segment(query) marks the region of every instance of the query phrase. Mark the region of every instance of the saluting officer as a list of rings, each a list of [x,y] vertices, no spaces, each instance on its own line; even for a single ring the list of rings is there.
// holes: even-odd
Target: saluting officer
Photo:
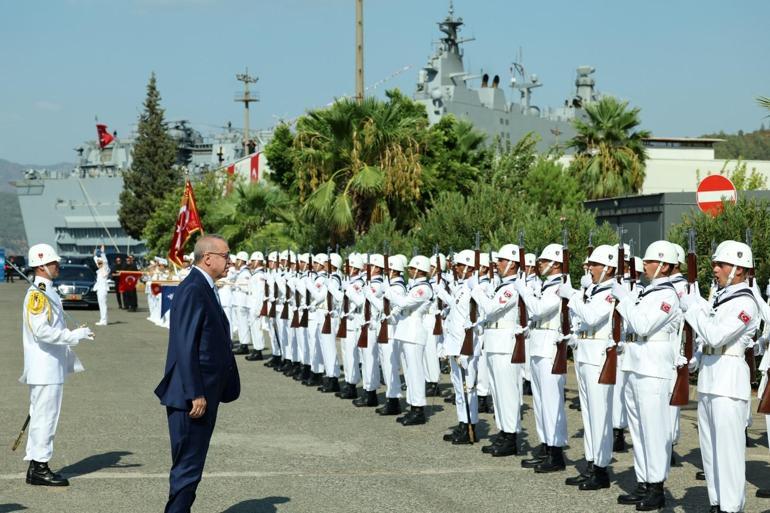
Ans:
[[[48,465],[53,453],[53,443],[60,415],[63,387],[66,375],[85,370],[72,349],[83,339],[93,340],[94,336],[90,328],[82,327],[71,330],[67,329],[64,311],[61,301],[53,286],[53,280],[58,277],[60,258],[52,247],[46,244],[36,244],[29,249],[28,260],[30,267],[34,268],[34,286],[29,287],[24,300],[22,328],[22,336],[24,355],[24,370],[19,382],[29,385],[30,398],[29,423],[25,460],[30,462],[25,481],[30,485],[68,486],[68,480],[50,470]]]

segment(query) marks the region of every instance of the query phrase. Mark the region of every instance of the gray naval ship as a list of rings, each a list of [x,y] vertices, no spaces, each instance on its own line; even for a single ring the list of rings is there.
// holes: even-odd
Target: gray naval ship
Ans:
[[[94,249],[104,244],[108,253],[145,254],[145,244],[128,236],[118,222],[119,195],[123,189],[123,172],[131,167],[134,138],[121,139],[114,133],[114,140],[102,149],[96,140],[88,141],[76,148],[78,163],[71,171],[64,172],[30,169],[25,171],[23,179],[13,182],[16,188],[28,243],[39,241],[52,242],[59,254],[69,256],[87,256],[93,254]],[[186,121],[168,122],[168,133],[177,143],[176,165],[183,166],[193,175],[234,161],[244,156],[243,134],[229,126],[219,133],[206,138]],[[259,132],[255,139],[258,151],[263,144]]]
[[[586,117],[584,106],[599,98],[592,75],[596,69],[589,66],[577,67],[574,96],[565,100],[562,107],[542,109],[533,104],[533,91],[543,85],[535,74],[528,74],[521,62],[515,62],[511,67],[510,88],[519,94],[519,102],[508,102],[498,74],[491,77],[486,73],[474,75],[465,71],[463,60],[464,52],[461,45],[473,39],[460,39],[459,32],[464,23],[462,18],[455,18],[453,5],[451,1],[447,18],[437,24],[443,34],[436,50],[424,67],[420,70],[414,99],[425,106],[432,125],[448,114],[468,120],[488,136],[488,143],[514,144],[529,133],[537,135],[537,151],[546,151],[556,145],[563,146],[566,141],[576,134],[572,124],[574,119]],[[469,83],[480,80],[480,88],[470,88]]]

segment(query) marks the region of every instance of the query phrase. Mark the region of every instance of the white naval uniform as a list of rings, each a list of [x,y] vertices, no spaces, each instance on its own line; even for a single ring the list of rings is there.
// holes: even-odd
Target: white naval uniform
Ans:
[[[572,313],[579,322],[577,346],[574,352],[582,419],[585,433],[583,437],[585,460],[599,467],[607,467],[612,460],[613,434],[613,395],[614,385],[599,384],[599,376],[605,361],[607,343],[612,335],[611,315],[614,308],[614,300],[611,294],[612,278],[600,284],[590,287],[584,299],[583,291],[576,292],[569,301],[568,305]]]
[[[381,373],[380,366],[380,352],[379,345],[376,340],[379,324],[377,320],[379,316],[379,311],[376,302],[369,301],[370,307],[370,324],[365,325],[364,315],[366,298],[364,291],[368,289],[372,293],[376,293],[382,285],[382,277],[378,275],[373,277],[369,284],[362,283],[360,290],[355,290],[355,284],[353,290],[348,290],[348,296],[351,302],[351,309],[355,305],[356,309],[360,314],[358,325],[359,333],[363,329],[367,329],[367,346],[360,349],[360,355],[362,379],[362,384],[364,391],[376,391],[380,384]],[[364,275],[360,274],[362,281]]]
[[[370,338],[369,342],[377,345],[379,352],[379,360],[386,389],[386,399],[401,398],[400,357],[400,341],[393,338],[394,322],[391,318],[387,323],[388,343],[378,343],[377,339],[381,326],[381,320],[384,316],[384,300],[372,295],[385,285],[381,282],[377,285],[373,279],[367,296],[374,310],[378,311],[377,321],[370,324]],[[406,288],[403,278],[399,276],[390,280],[390,285],[386,287],[386,292],[393,288],[392,294],[406,295]]]
[[[281,354],[284,359],[294,362],[298,361],[296,353],[296,343],[295,330],[290,327],[292,316],[292,305],[293,297],[291,285],[293,279],[290,269],[281,270],[277,269],[268,272],[267,277],[270,285],[269,289],[270,293],[270,301],[276,303],[276,317],[274,321],[276,336],[280,345]],[[277,296],[274,294],[277,290]],[[286,319],[282,318],[286,315]]]
[[[624,319],[627,337],[633,339],[625,344],[622,368],[626,375],[625,403],[633,446],[635,475],[638,483],[661,483],[665,481],[669,473],[672,444],[672,437],[669,402],[672,387],[671,382],[676,376],[676,356],[675,343],[679,335],[679,297],[667,276],[652,281],[638,297],[633,293],[619,300],[616,308]]]
[[[362,291],[364,283],[359,270],[356,274],[350,277],[341,290],[332,291],[335,299],[339,304],[343,305],[346,297],[348,302],[348,311],[346,316],[343,308],[341,315],[346,317],[346,330],[345,337],[342,341],[343,363],[345,375],[345,382],[351,385],[357,385],[361,380],[361,354],[357,346],[361,323],[361,312],[360,308],[363,303],[363,295]]]
[[[529,340],[530,334],[529,331],[526,335],[525,350],[525,362],[522,364],[517,364],[522,366],[521,373],[522,381],[526,380],[527,381],[532,382],[530,347]],[[526,283],[536,295],[541,293],[543,283],[536,273],[526,276]],[[520,388],[523,394],[523,387]],[[523,405],[523,398],[522,403]]]
[[[676,406],[670,405],[671,410],[670,415],[672,434],[672,445],[676,445],[679,439],[680,433],[680,407]],[[675,287],[677,294],[680,298],[687,293],[688,287],[686,278],[680,273],[676,273],[671,275],[671,283]],[[679,316],[679,335],[674,342],[674,346],[675,354],[679,354],[682,350],[682,331],[684,327],[683,314],[680,307]],[[671,392],[673,395],[673,389],[676,382],[676,377],[671,381],[672,387]]]
[[[725,288],[715,294],[714,302],[711,306],[703,299],[685,311],[685,318],[704,345],[698,378],[698,434],[710,505],[718,505],[722,511],[730,512],[743,511],[745,503],[745,444],[746,410],[751,397],[749,368],[744,359],[745,348],[751,346],[751,339],[759,323],[757,303],[747,284],[743,282]]]
[[[404,374],[407,387],[407,403],[414,407],[422,407],[426,405],[425,382],[424,350],[428,333],[425,328],[425,318],[429,310],[434,291],[425,277],[410,281],[406,294],[401,294],[398,287],[391,287],[384,296],[391,301],[392,314],[396,321],[393,337],[396,341],[405,363]]]
[[[320,338],[320,332],[323,320],[314,303],[314,292],[319,275],[315,272],[308,272],[304,277],[304,284],[306,293],[303,296],[304,306],[306,307],[308,316],[308,324],[307,328],[301,328],[305,333],[307,343],[308,361],[311,367],[311,372],[315,374],[319,374],[324,372]]]
[[[336,329],[337,319],[332,316],[330,326],[330,333],[324,334],[322,330],[328,310],[327,291],[331,290],[339,291],[341,287],[341,279],[337,274],[328,275],[325,271],[318,274],[315,279],[311,291],[313,309],[311,317],[315,319],[317,345],[327,378],[339,378],[340,374],[339,360],[336,345]],[[334,293],[332,293],[332,312],[335,311],[334,302]]]
[[[236,321],[233,311],[233,288],[238,271],[236,270],[234,266],[230,266],[225,277],[218,282],[222,284],[218,292],[221,305],[229,323],[230,327],[230,334],[232,339],[237,328]]]
[[[61,409],[63,385],[67,374],[84,371],[84,368],[72,349],[80,342],[75,333],[67,328],[62,304],[58,295],[54,290],[52,281],[41,277],[35,277],[35,287],[29,287],[24,300],[22,315],[22,338],[24,354],[24,370],[19,382],[29,385],[30,400],[28,436],[24,460],[28,461],[49,462],[53,452],[53,443]],[[41,285],[45,287],[45,291],[38,289]]]
[[[109,292],[109,286],[108,281],[110,277],[110,268],[107,260],[103,252],[100,257],[94,257],[94,261],[98,264],[100,261],[102,263],[101,267],[98,267],[96,271],[96,282],[93,287],[93,290],[97,293],[97,297],[100,314],[99,324],[107,325],[108,319],[107,297]]]
[[[248,297],[249,319],[249,327],[251,335],[251,343],[255,351],[260,351],[265,349],[265,336],[267,336],[268,330],[273,330],[268,326],[271,319],[267,316],[262,317],[260,314],[265,300],[265,285],[267,282],[267,274],[263,267],[258,267],[249,277]],[[273,345],[272,350],[272,355],[280,355],[280,350]],[[268,302],[268,311],[270,306]]]
[[[506,433],[517,433],[521,431],[521,379],[522,365],[511,363],[515,340],[516,332],[522,329],[518,323],[518,295],[513,287],[514,275],[503,279],[490,298],[483,288],[475,288],[472,292],[472,296],[477,302],[483,313],[484,325],[484,346],[483,350],[489,372],[490,389],[495,407],[494,416],[499,430]]]
[[[529,287],[516,288],[520,295],[524,290],[523,299],[527,307],[532,327],[528,343],[530,349],[533,401],[537,429],[541,442],[552,447],[563,447],[567,441],[567,426],[564,405],[564,390],[566,376],[551,373],[556,352],[556,343],[561,339],[560,324],[560,313],[561,299],[558,295],[558,289],[562,281],[562,274],[548,276],[543,285],[539,295],[535,295]]]
[[[488,363],[485,354],[484,345],[485,331],[483,328],[478,331],[478,336],[481,349],[481,354],[478,363],[477,392],[478,396],[482,396],[487,397],[490,393],[490,381]],[[487,275],[482,275],[478,281],[478,285],[487,297],[491,297],[494,293],[495,286],[490,280]]]
[[[429,282],[434,292],[433,297],[427,315],[424,316],[424,328],[426,331],[426,342],[424,352],[424,356],[425,378],[427,383],[438,383],[440,376],[440,367],[438,355],[438,346],[443,343],[443,333],[439,335],[433,335],[436,321],[436,316],[441,313],[438,308],[438,300],[434,291],[438,287],[436,278],[434,276]],[[441,287],[444,286],[442,281]]]
[[[237,273],[233,290],[233,312],[237,325],[238,339],[240,344],[246,346],[251,344],[250,313],[248,295],[251,273],[247,266],[243,265]]]

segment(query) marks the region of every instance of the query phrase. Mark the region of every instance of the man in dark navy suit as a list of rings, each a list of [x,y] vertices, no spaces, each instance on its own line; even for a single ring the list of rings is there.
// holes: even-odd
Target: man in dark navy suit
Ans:
[[[230,262],[228,243],[219,235],[206,235],[197,240],[194,251],[194,266],[187,278],[177,287],[171,309],[169,343],[164,377],[154,392],[166,408],[170,435],[172,458],[169,499],[165,509],[166,513],[189,512],[195,499],[197,487],[201,479],[207,452],[215,424],[219,402],[233,402],[240,394],[240,380],[235,360],[231,349],[230,326],[219,302],[215,281],[225,276]]]

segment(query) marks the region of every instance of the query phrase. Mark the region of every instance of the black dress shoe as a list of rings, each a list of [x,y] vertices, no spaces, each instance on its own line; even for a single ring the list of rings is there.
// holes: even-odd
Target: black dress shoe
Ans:
[[[45,486],[55,486],[60,487],[65,486],[69,486],[69,481],[58,474],[51,471],[47,463],[48,462],[37,462],[33,460],[30,463],[26,476],[26,484]]]
[[[712,505],[711,507],[710,505],[709,513],[721,513],[721,510],[719,509],[719,505]]]
[[[455,433],[451,443],[454,445],[471,445],[477,441],[478,441],[475,432],[476,424],[471,424],[469,429],[468,424],[465,424],[465,429],[459,431]]]
[[[317,389],[317,390],[322,392],[327,388],[328,384],[329,378],[325,376],[322,376],[321,380],[321,384]]]
[[[533,468],[538,465],[544,462],[547,457],[548,453],[551,449],[545,444],[541,444],[532,452],[532,458],[522,460],[520,465],[524,468]]]
[[[424,407],[412,407],[409,413],[400,423],[404,426],[421,425],[426,423],[426,419],[424,413]]]
[[[436,397],[440,395],[440,391],[439,388],[438,383],[431,382],[427,382],[426,385],[426,397]]]
[[[615,428],[613,431],[614,435],[613,444],[613,452],[625,452],[627,451],[625,439],[624,434],[624,429],[620,428],[620,429]]]
[[[504,432],[501,431],[497,434],[490,437],[491,443],[481,448],[481,453],[488,454],[492,452],[492,449],[498,445],[502,444],[503,440],[503,436]]]
[[[320,386],[323,382],[324,376],[320,373],[311,373],[310,377],[305,381],[303,381],[303,384],[309,387],[316,387]]]
[[[463,430],[467,430],[467,424],[462,422],[461,421],[458,425],[453,428],[451,432],[443,435],[443,440],[449,442],[450,442],[454,439],[456,434]]]
[[[577,486],[589,480],[593,473],[594,466],[593,462],[588,461],[586,469],[577,476],[565,479],[565,485],[572,486]]]
[[[349,383],[345,383],[345,386],[340,391],[335,393],[335,396],[339,397],[339,398],[348,400],[352,399],[356,399],[358,397],[357,392],[356,385]]]
[[[400,400],[397,398],[387,398],[386,403],[381,407],[376,409],[375,412],[379,414],[384,416],[393,415],[398,415],[401,413]]]
[[[608,472],[606,467],[593,466],[593,471],[588,480],[578,485],[578,489],[584,491],[590,491],[602,489],[610,487],[610,482]]]
[[[706,480],[705,473],[704,471],[697,471],[695,474],[695,479],[699,481],[704,481]]]
[[[619,504],[628,505],[638,504],[647,494],[647,483],[638,483],[636,488],[629,494],[626,494],[618,496],[617,501]]]
[[[502,440],[499,444],[493,447],[490,454],[494,457],[502,457],[514,455],[517,455],[518,451],[517,442],[517,433],[510,433],[502,432],[498,440]]]
[[[766,488],[763,489],[761,488],[756,491],[756,492],[755,496],[759,498],[770,498],[770,489]]]
[[[353,405],[357,407],[373,407],[378,406],[378,402],[377,395],[376,391],[363,391],[362,395],[352,401]]]
[[[242,344],[238,344],[238,346],[232,352],[236,355],[245,355],[249,353],[248,347]]]
[[[257,350],[253,350],[252,352],[245,357],[245,360],[250,361],[260,361],[264,359],[262,352]]]
[[[336,377],[330,377],[327,381],[327,387],[321,391],[324,393],[332,393],[339,392],[340,388],[339,379]]]
[[[531,382],[529,380],[525,380],[524,379],[522,389],[524,397],[525,396],[531,396],[532,394]]]
[[[541,463],[535,466],[534,469],[535,473],[550,473],[566,470],[566,464],[563,455],[563,447],[551,446],[549,452],[548,457]]]
[[[444,398],[444,402],[450,404],[456,404],[456,398],[455,394],[452,394]]]
[[[647,493],[641,501],[636,506],[636,511],[651,511],[660,509],[665,506],[664,483],[660,482],[658,483],[649,483],[647,487]]]

